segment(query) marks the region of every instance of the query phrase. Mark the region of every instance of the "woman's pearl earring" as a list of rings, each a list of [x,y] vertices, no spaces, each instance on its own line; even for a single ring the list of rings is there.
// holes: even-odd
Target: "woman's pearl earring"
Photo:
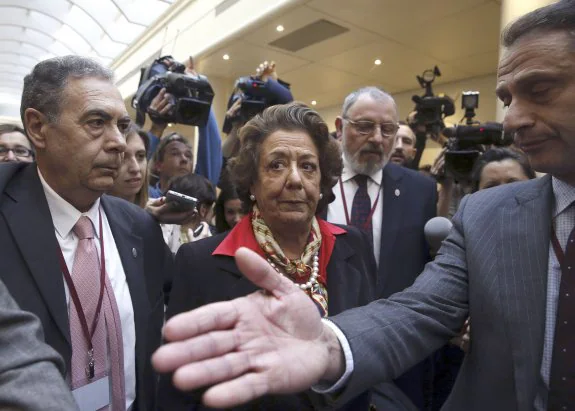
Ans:
[[[320,200],[323,199],[323,193],[320,193],[319,198]]]
[[[256,197],[255,199],[255,196],[252,194],[251,193],[249,197],[252,202],[255,201]]]

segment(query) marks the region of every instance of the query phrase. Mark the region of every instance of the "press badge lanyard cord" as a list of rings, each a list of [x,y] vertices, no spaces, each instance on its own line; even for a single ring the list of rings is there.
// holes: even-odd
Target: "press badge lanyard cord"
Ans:
[[[95,364],[92,340],[100,315],[102,304],[105,285],[105,255],[103,238],[102,219],[101,211],[99,214],[100,250],[100,290],[94,320],[90,331],[78,294],[67,266],[61,248],[59,248],[60,266],[69,290],[71,298],[76,309],[83,333],[88,345],[88,362],[86,366],[86,374],[89,379],[93,379],[95,372]]]
[[[364,224],[361,228],[364,230],[368,230],[374,213],[379,201],[381,192],[381,188],[383,184],[383,177],[382,179],[382,184],[380,185],[376,199]],[[347,225],[351,225],[351,220],[349,215],[347,203],[344,191],[343,184],[341,177],[339,179],[339,183],[341,195],[345,213],[346,223]]]
[[[562,271],[565,267],[565,255],[557,237],[556,231],[554,226],[553,225],[551,232],[551,240],[554,251]]]

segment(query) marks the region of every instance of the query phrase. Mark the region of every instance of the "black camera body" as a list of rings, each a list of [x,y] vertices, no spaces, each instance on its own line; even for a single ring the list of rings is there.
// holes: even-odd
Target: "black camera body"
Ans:
[[[437,136],[445,126],[443,119],[455,113],[454,102],[449,96],[434,96],[432,88],[432,84],[436,77],[442,76],[439,69],[436,65],[433,70],[425,70],[421,76],[416,76],[421,87],[426,89],[423,96],[416,95],[412,96],[412,101],[416,104],[415,109],[416,113],[414,117],[414,125],[424,125],[427,133]]]
[[[201,75],[193,76],[185,73],[185,65],[174,61],[169,55],[156,60],[149,68],[142,71],[142,75],[137,93],[132,100],[132,105],[138,112],[136,123],[143,125],[146,113],[154,97],[164,88],[172,97],[171,103],[173,107],[165,116],[150,113],[152,120],[168,123],[175,123],[196,126],[202,126],[206,125],[214,95],[214,92],[206,77]]]
[[[237,97],[242,99],[239,116],[246,121],[258,114],[271,105],[270,102],[274,96],[271,92],[266,82],[256,77],[248,76],[238,78],[235,85],[240,92]]]
[[[475,109],[477,109],[479,104],[479,92],[463,92],[462,97],[462,107],[465,111],[466,124],[445,128],[442,133],[448,138],[445,154],[445,175],[452,177],[457,181],[470,181],[473,167],[478,157],[485,151],[484,146],[508,146],[513,143],[513,136],[504,132],[503,127],[501,123],[492,122],[480,123],[473,120],[475,116]]]

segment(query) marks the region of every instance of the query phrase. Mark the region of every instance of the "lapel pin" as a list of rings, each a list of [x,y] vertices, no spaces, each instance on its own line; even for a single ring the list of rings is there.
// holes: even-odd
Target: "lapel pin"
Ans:
[[[399,197],[400,195],[400,191],[399,189],[395,189],[395,192],[394,193],[396,197]]]
[[[132,248],[132,253],[134,258],[136,258],[138,254],[136,248]]]

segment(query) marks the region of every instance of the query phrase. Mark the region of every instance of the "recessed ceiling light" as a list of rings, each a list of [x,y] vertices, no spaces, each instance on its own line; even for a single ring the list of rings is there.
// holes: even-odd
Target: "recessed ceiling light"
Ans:
[[[383,62],[379,59],[376,59],[374,62],[375,65],[381,65],[382,63]]]
[[[230,58],[231,57],[227,54],[224,54],[223,57],[224,60],[229,60]]]
[[[315,106],[317,103],[317,101],[316,100],[312,100],[311,103],[311,104]]]
[[[278,25],[276,28],[277,31],[279,32],[283,32],[284,30],[284,26],[282,25]]]

